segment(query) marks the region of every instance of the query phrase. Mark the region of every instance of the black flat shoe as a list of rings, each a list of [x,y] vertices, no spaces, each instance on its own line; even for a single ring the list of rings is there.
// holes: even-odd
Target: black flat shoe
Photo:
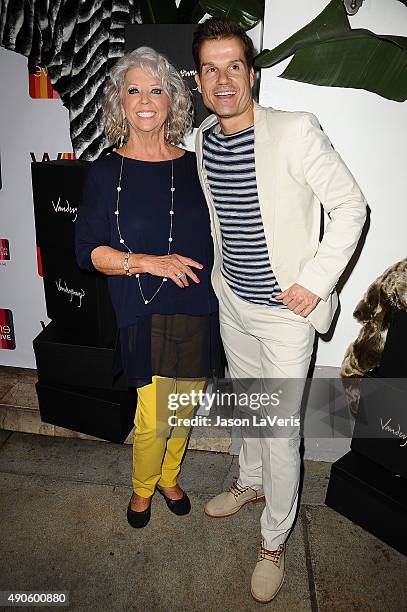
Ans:
[[[183,491],[183,495],[180,499],[174,500],[168,498],[162,490],[157,486],[158,492],[163,496],[170,511],[179,516],[185,515],[189,513],[191,509],[191,505],[190,500],[187,494]]]
[[[134,528],[141,528],[145,527],[148,523],[150,519],[151,515],[151,500],[149,506],[146,510],[142,511],[135,511],[131,509],[131,497],[127,510],[127,519],[129,524]]]

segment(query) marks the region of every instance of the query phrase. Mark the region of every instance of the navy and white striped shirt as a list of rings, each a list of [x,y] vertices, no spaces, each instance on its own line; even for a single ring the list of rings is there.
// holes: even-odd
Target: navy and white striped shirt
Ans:
[[[222,236],[222,250],[223,254],[222,273],[230,288],[241,298],[252,303],[276,306],[284,306],[281,302],[272,298],[281,291],[271,268],[258,199],[255,167],[254,144],[254,126],[250,127],[233,134],[225,135],[221,132],[220,125],[218,123],[204,133],[203,159],[213,200],[219,220]]]

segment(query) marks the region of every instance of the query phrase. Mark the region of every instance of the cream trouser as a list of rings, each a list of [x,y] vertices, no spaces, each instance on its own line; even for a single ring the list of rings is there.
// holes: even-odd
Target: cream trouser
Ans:
[[[170,487],[176,484],[182,460],[185,453],[191,427],[182,425],[172,426],[168,419],[172,416],[182,419],[190,419],[194,412],[194,407],[191,403],[181,407],[174,411],[169,410],[168,403],[168,394],[189,394],[193,391],[199,392],[205,385],[205,379],[184,380],[154,376],[151,384],[145,386],[138,389],[138,402],[134,421],[132,482],[135,493],[146,498],[152,496],[157,484],[163,487]]]
[[[261,379],[268,387],[273,385],[273,379],[294,379],[286,382],[289,388],[285,398],[276,414],[280,416],[299,418],[302,396],[312,353],[315,333],[314,329],[306,319],[285,308],[263,306],[249,303],[236,296],[222,278],[219,297],[220,317],[220,327],[231,379]],[[260,428],[255,438],[251,427],[249,435],[242,427],[242,445],[239,457],[240,473],[238,481],[242,486],[249,486],[255,489],[263,488],[266,500],[266,505],[261,517],[261,531],[267,549],[273,550],[285,541],[293,524],[297,508],[300,468],[299,446],[300,442],[300,427],[291,427],[279,435],[270,435],[271,428]]]

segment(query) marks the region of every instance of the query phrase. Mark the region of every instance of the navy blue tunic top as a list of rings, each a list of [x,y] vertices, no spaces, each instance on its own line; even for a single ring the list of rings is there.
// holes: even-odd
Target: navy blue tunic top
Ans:
[[[164,283],[155,298],[146,305],[141,295],[136,277],[123,275],[107,276],[108,283],[120,333],[123,365],[131,384],[139,385],[134,380],[144,379],[143,384],[150,381],[152,374],[183,376],[182,371],[166,371],[165,367],[158,372],[151,368],[151,319],[153,315],[210,315],[218,310],[217,300],[209,280],[213,263],[213,251],[208,210],[199,182],[194,154],[187,150],[181,157],[173,160],[174,178],[174,208],[171,252],[192,258],[203,265],[203,270],[192,269],[201,281],[198,285],[189,279],[189,287],[180,288],[170,279]],[[124,157],[119,207],[120,229],[123,238],[132,252],[166,256],[170,229],[171,185],[171,161],[148,162]],[[91,258],[91,252],[98,246],[106,245],[121,251],[128,252],[120,240],[115,215],[119,177],[122,156],[115,151],[107,156],[97,160],[90,165],[76,224],[76,255],[79,266],[90,271],[95,271]],[[150,299],[162,281],[161,277],[140,273],[141,286],[146,299]],[[214,339],[214,326],[212,321],[209,325],[211,331],[207,340],[211,350],[220,343]],[[205,336],[208,334],[208,316],[205,323]],[[196,372],[197,376],[204,376],[208,372]],[[159,329],[169,328],[161,322]],[[128,338],[132,338],[130,349]],[[212,360],[204,358],[206,364]]]
[[[164,283],[157,296],[147,306],[143,301],[136,276],[108,276],[108,282],[119,328],[136,322],[137,317],[155,313],[168,314],[182,313],[189,314],[206,314],[217,310],[217,301],[210,284],[210,275],[213,263],[213,251],[207,206],[200,185],[196,167],[196,159],[193,153],[186,151],[182,157],[173,160],[175,189],[174,196],[173,237],[171,252],[192,258],[204,266],[202,270],[192,268],[201,282],[197,284],[190,280],[189,287],[181,289],[171,279]],[[134,253],[145,253],[153,255],[167,255],[170,221],[171,191],[171,161],[148,162],[124,158],[119,207],[120,213],[120,229],[125,242]],[[78,264],[89,271],[95,270],[91,260],[91,252],[95,248],[104,244],[127,253],[119,238],[115,214],[120,167],[122,158],[120,154],[114,152],[106,157],[97,160],[91,164],[85,184],[82,201],[76,224],[76,252]],[[148,300],[161,283],[162,278],[147,273],[139,275],[144,294]]]

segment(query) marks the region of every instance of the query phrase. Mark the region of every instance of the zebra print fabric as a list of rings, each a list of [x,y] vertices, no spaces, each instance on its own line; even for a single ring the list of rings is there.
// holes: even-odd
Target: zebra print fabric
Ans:
[[[107,145],[103,132],[101,102],[106,77],[116,60],[123,55],[125,25],[140,21],[138,0],[51,0],[2,0],[0,18],[0,46],[28,57],[29,70],[34,72],[38,64],[46,67],[52,86],[58,93],[69,112],[70,132],[73,148],[77,158],[92,161],[98,158]]]

